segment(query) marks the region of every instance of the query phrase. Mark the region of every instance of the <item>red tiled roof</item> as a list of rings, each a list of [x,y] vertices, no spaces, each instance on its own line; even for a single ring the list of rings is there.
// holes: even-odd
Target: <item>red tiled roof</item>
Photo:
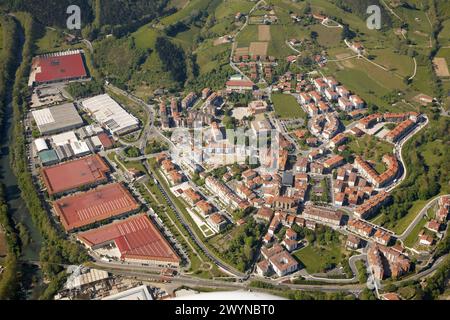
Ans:
[[[78,194],[74,196],[66,197],[54,202],[53,205],[64,227],[67,231],[84,226],[113,217],[121,215],[138,209],[139,205],[123,185],[116,183],[100,187],[95,190],[85,193]]]
[[[106,133],[102,132],[103,133],[99,133],[97,136],[99,139],[104,148],[107,149],[111,148],[114,144],[114,143],[111,139]]]
[[[63,192],[87,185],[103,181],[106,179],[105,173],[109,171],[108,167],[99,155],[95,155],[83,158],[46,168],[42,169],[42,176],[48,192],[51,195]]]
[[[180,259],[163,236],[151,221],[144,213],[119,222],[115,223],[93,230],[78,234],[78,239],[90,247],[100,245],[112,241],[114,241],[121,254],[122,259],[131,258],[129,259],[152,260],[179,263]]]
[[[87,76],[82,56],[79,52],[75,54],[58,56],[36,57],[33,62],[33,69],[40,68],[41,72],[37,73],[35,78],[38,83],[79,78]]]

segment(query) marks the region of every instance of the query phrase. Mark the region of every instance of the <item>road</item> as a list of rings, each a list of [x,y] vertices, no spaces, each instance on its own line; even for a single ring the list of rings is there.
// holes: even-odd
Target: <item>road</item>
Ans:
[[[425,115],[423,115],[425,122],[421,123],[417,126],[414,129],[414,130],[401,140],[395,144],[394,150],[394,154],[399,161],[400,161],[402,168],[402,176],[395,182],[389,186],[385,191],[390,192],[400,184],[406,178],[407,174],[407,168],[404,161],[402,151],[403,147],[407,141],[413,137],[413,136],[427,125],[428,125],[429,121],[428,117]]]
[[[189,222],[185,219],[184,215],[179,208],[177,204],[173,202],[171,197],[169,196],[164,187],[162,187],[161,183],[158,183],[157,186],[171,207],[174,211],[179,221],[183,226],[186,230],[191,238],[206,256],[221,269],[227,273],[239,278],[247,277],[245,276],[247,275],[238,271],[234,268],[224,263],[213,254],[210,251],[200,238],[198,237],[196,233],[191,226]],[[152,179],[156,179],[152,172],[152,171],[147,162],[143,163],[146,167]]]
[[[438,196],[428,202],[423,209],[419,212],[415,218],[408,227],[402,234],[397,236],[399,240],[403,241],[408,237],[411,232],[420,221],[422,218],[427,212],[429,208],[430,208],[441,198],[450,195],[441,195],[443,196]]]

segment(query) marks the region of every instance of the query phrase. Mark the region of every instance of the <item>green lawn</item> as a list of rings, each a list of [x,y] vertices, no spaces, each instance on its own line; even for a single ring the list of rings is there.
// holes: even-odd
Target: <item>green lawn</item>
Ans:
[[[363,137],[356,139],[352,139],[348,145],[350,150],[354,154],[362,156],[364,160],[369,161],[374,161],[376,164],[375,169],[378,173],[382,173],[385,169],[385,166],[382,161],[382,157],[386,154],[392,154],[393,146],[389,143],[379,139],[374,136],[368,135],[364,135]]]
[[[311,27],[311,30],[317,32],[318,36],[317,40],[319,44],[327,48],[345,46],[345,45],[341,39],[341,35],[342,29],[340,28],[328,28],[322,25],[318,24]]]
[[[83,44],[81,43],[74,45],[70,45],[66,44],[62,35],[61,32],[49,29],[46,29],[45,34],[42,38],[38,39],[37,44],[37,54],[41,54],[51,52],[62,51],[77,48],[83,48]]]
[[[425,218],[422,218],[420,222],[418,223],[405,240],[404,243],[405,246],[412,248],[417,241],[418,239],[418,235],[419,233],[425,225],[427,221]]]
[[[309,246],[305,247],[294,253],[294,256],[302,262],[308,272],[312,274],[317,273],[322,273],[328,262],[329,263],[334,263],[337,265],[341,262],[342,256],[341,251],[341,247],[338,245],[333,244],[333,245],[326,247]]]
[[[145,49],[153,48],[155,44],[157,36],[160,35],[160,32],[149,25],[144,25],[131,35],[135,38],[135,41],[136,47],[140,48]]]
[[[229,56],[231,49],[229,44],[222,44],[217,46],[213,46],[212,41],[204,41],[196,51],[197,59],[197,63],[200,68],[200,74],[204,74],[208,73],[217,68],[221,65],[228,63]]]
[[[272,100],[274,107],[276,115],[283,119],[288,119],[301,118],[306,119],[306,114],[293,96],[288,94],[272,94]]]
[[[426,204],[429,201],[425,200],[416,200],[413,205],[405,216],[399,220],[395,222],[395,224],[392,228],[392,229],[396,234],[400,234],[403,233],[415,218],[420,211]]]
[[[443,27],[440,33],[439,34],[439,39],[440,43],[442,46],[446,46],[450,45],[450,20],[445,20],[442,24]]]
[[[271,40],[269,43],[268,51],[268,55],[273,56],[279,59],[285,59],[289,55],[295,54],[296,52],[289,48],[289,47],[286,43],[287,38],[285,31],[287,27],[283,25],[270,25],[271,33]]]
[[[375,62],[388,68],[393,71],[398,73],[403,76],[409,76],[413,75],[414,69],[414,63],[412,58],[406,55],[401,55],[395,52],[389,48],[383,49],[371,49],[370,54],[375,56],[374,62]]]

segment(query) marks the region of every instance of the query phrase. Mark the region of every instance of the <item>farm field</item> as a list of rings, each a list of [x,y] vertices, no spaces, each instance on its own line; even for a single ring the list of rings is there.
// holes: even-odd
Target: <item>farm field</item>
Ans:
[[[272,101],[274,106],[275,114],[283,119],[285,118],[290,119],[301,118],[306,119],[306,114],[298,103],[295,97],[291,95],[287,94],[272,94]]]
[[[342,29],[340,28],[328,28],[320,24],[318,24],[311,27],[311,31],[317,32],[318,36],[317,40],[319,44],[328,48],[339,47],[344,47],[345,45],[341,39],[341,35]]]
[[[397,73],[403,77],[412,75],[414,71],[414,64],[413,59],[405,55],[401,55],[395,52],[390,49],[371,49],[370,54],[375,56],[375,59],[373,61],[388,68],[392,71]]]
[[[229,56],[231,49],[229,44],[223,44],[214,46],[210,40],[201,44],[199,48],[195,52],[197,56],[197,63],[200,69],[200,74],[205,74],[215,69],[219,66],[223,64],[227,64]]]

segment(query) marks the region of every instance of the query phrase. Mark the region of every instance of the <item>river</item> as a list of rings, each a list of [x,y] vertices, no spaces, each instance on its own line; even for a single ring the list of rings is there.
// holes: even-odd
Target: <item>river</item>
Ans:
[[[28,261],[39,261],[39,255],[42,243],[42,238],[39,230],[35,227],[30,214],[21,195],[17,179],[13,172],[11,165],[11,149],[14,124],[13,123],[13,108],[11,102],[11,93],[12,87],[8,92],[6,108],[4,111],[4,122],[0,128],[0,182],[5,186],[5,195],[8,208],[8,212],[16,225],[20,223],[25,227],[29,239],[28,243],[22,244],[21,251],[21,260],[25,262]],[[24,290],[24,298],[34,298],[41,289],[41,273],[39,269],[30,265],[23,265],[22,273],[22,286]],[[19,26],[20,39],[20,52],[21,52],[24,40],[23,31]],[[19,64],[21,61],[21,56],[17,58]]]

